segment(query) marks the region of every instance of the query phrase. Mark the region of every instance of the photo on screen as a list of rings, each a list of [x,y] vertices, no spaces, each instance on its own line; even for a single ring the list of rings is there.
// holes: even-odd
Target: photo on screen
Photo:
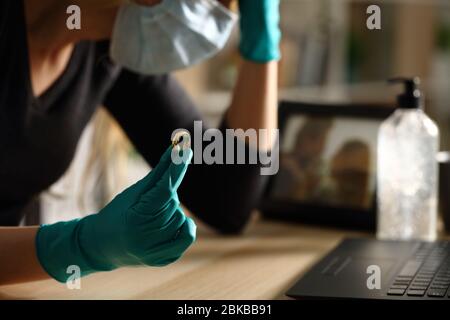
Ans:
[[[372,205],[375,189],[376,156],[377,134],[380,122],[369,119],[340,118],[330,117],[295,115],[288,119],[283,134],[284,138],[280,147],[280,170],[273,184],[273,197],[276,199],[338,207],[362,209],[367,209]]]

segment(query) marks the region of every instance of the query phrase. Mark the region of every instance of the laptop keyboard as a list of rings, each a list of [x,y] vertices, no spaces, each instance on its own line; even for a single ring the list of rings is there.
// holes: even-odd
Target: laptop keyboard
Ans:
[[[396,296],[422,297],[427,296],[433,298],[439,298],[450,297],[450,246],[449,242],[437,242],[433,243],[424,243],[418,248],[413,257],[409,259],[392,283],[387,293],[389,295]]]

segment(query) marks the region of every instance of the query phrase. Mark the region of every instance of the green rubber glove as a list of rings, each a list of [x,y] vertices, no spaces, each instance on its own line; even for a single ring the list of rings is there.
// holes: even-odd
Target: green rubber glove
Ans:
[[[182,150],[169,148],[162,157],[159,164],[143,179],[127,189],[110,202],[107,206],[98,213],[80,219],[48,225],[44,225],[39,228],[36,238],[36,246],[38,258],[42,266],[50,276],[61,282],[66,282],[71,274],[67,274],[67,268],[72,265],[79,266],[82,276],[99,271],[109,271],[122,266],[135,266],[139,265],[156,266],[164,266],[178,260],[186,249],[195,241],[196,233],[196,226],[192,220],[183,214],[177,194],[177,190],[181,183],[192,157],[191,149]],[[171,152],[189,152],[181,155],[187,160],[178,165],[172,162]]]
[[[279,60],[281,56],[279,46],[281,38],[281,32],[279,26],[280,17],[279,8],[280,0],[238,0],[240,13],[240,26],[241,32],[240,51],[243,57],[248,60],[259,63],[264,63],[275,60]]]

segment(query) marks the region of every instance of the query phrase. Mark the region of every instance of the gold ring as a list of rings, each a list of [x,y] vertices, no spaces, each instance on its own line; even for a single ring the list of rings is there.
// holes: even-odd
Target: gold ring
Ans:
[[[172,140],[172,148],[174,148],[179,145],[182,144],[180,147],[182,148],[180,149],[187,149],[191,147],[191,140],[190,133],[186,130],[179,130],[173,135]]]

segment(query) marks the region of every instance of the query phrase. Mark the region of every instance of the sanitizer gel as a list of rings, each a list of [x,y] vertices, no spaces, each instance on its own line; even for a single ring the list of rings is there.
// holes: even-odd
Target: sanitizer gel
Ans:
[[[439,130],[435,123],[424,113],[421,93],[417,88],[419,81],[415,79],[392,79],[391,82],[402,82],[405,86],[405,92],[398,97],[398,109],[386,120],[382,124],[379,131],[378,144],[377,186],[378,190],[378,217],[377,238],[382,239],[394,239],[405,240],[414,239],[430,241],[435,240],[437,231],[437,202],[438,164],[436,158],[439,146]]]

